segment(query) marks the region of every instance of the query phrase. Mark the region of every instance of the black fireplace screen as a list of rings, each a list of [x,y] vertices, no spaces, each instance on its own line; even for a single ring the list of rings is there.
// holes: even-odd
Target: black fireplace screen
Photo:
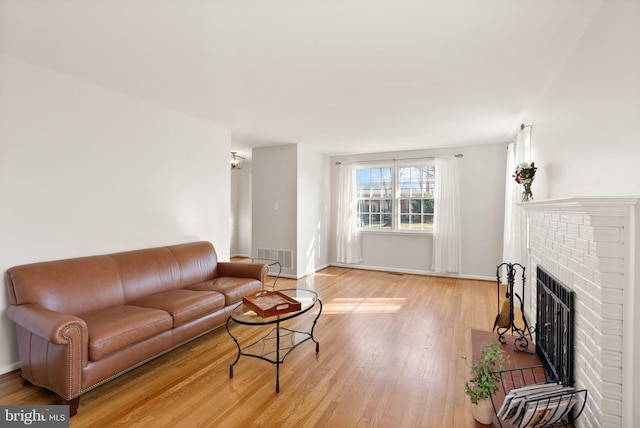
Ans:
[[[537,266],[537,310],[536,353],[540,356],[546,371],[554,377],[556,381],[569,386],[574,386],[574,292],[567,288],[542,268]]]

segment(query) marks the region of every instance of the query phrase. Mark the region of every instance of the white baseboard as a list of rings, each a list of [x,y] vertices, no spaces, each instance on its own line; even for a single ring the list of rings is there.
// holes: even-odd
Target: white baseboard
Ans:
[[[234,257],[243,258],[251,258],[251,256],[246,254],[233,254],[229,256],[231,257],[229,258],[236,258]]]
[[[467,279],[489,281],[495,281],[496,277],[489,277],[476,275],[445,273],[437,273],[433,271],[427,271],[406,269],[402,269],[387,267],[373,266],[349,264],[337,263],[331,263],[328,265],[333,266],[347,268],[368,270],[389,272],[418,275],[431,276],[444,277],[462,279]]]
[[[330,266],[329,264],[325,264],[325,265],[315,267],[314,272],[303,274],[298,275],[283,273],[280,274],[279,277],[293,279],[300,279],[326,268]],[[275,277],[277,275],[270,272],[268,275],[269,276]]]
[[[329,264],[327,264],[320,266],[316,266],[314,269],[314,271],[306,274],[300,275],[295,279],[299,279],[309,275],[311,275],[330,266]]]
[[[0,375],[8,373],[16,370],[20,368],[21,366],[19,362],[17,362],[0,368]]]

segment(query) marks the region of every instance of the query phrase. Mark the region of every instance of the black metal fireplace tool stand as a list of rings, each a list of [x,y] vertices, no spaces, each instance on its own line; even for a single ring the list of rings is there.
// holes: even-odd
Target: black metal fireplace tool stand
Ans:
[[[514,342],[516,350],[523,351],[527,349],[529,344],[527,337],[531,337],[532,331],[527,321],[524,311],[524,298],[514,292],[517,268],[519,267],[522,273],[522,289],[524,295],[524,287],[526,278],[525,273],[525,267],[517,263],[508,263],[504,262],[497,266],[496,276],[497,278],[497,292],[498,312],[494,324],[493,331],[497,331],[499,343],[506,344],[504,336],[508,331],[518,336]],[[506,299],[501,303],[500,295],[501,277],[500,273],[502,267],[506,267],[507,279],[507,290],[505,294]],[[522,319],[522,327],[516,326],[514,306],[519,303]]]

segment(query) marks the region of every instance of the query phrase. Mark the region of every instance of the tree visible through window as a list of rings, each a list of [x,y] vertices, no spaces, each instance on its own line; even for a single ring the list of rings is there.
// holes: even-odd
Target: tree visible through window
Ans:
[[[434,167],[431,165],[424,165],[420,166],[398,167],[399,201],[399,229],[404,230],[433,230],[434,201],[433,196],[434,183]]]
[[[359,228],[366,229],[429,231],[433,230],[433,221],[434,205],[433,201],[434,177],[434,166],[430,164],[395,166],[389,165],[367,168],[359,168],[356,175],[357,187],[357,212]]]

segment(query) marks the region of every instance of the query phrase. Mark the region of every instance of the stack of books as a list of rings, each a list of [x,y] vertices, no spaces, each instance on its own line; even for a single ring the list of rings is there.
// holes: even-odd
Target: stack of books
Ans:
[[[577,399],[574,388],[555,383],[546,383],[523,386],[525,387],[512,389],[506,396],[502,406],[498,412],[498,416],[503,420],[509,420],[514,428],[527,428],[540,427],[556,423],[566,416],[576,403]]]

